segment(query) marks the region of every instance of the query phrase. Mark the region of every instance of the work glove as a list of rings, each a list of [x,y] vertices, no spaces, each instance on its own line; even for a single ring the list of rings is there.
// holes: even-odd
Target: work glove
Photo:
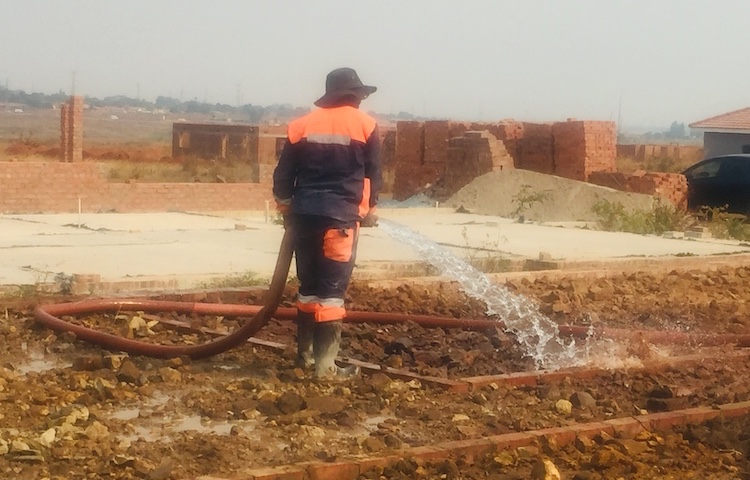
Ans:
[[[360,226],[365,228],[376,227],[379,217],[375,213],[375,209],[371,209],[368,213],[360,222]]]

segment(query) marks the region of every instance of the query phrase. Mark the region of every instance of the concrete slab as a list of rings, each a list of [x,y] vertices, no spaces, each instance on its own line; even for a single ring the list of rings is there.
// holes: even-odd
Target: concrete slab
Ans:
[[[90,274],[99,275],[102,282],[122,282],[124,286],[157,279],[172,279],[171,285],[180,288],[195,288],[212,278],[223,278],[251,273],[267,279],[273,271],[283,228],[266,219],[264,212],[227,212],[208,214],[171,212],[140,214],[116,214],[0,215],[0,285],[30,285],[53,282],[56,275]],[[750,252],[748,244],[710,239],[680,239],[596,231],[587,229],[517,223],[507,218],[454,213],[442,208],[412,208],[406,209],[381,210],[381,216],[409,227],[464,258],[498,257],[516,259],[536,259],[543,253],[556,260],[593,261],[633,257],[704,256]],[[362,229],[359,251],[357,275],[394,277],[395,266],[422,262],[415,252],[390,238],[384,229]]]

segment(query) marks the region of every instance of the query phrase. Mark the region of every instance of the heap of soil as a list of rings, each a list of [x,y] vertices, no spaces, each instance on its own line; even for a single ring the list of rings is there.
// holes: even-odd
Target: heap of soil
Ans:
[[[603,201],[622,204],[628,212],[652,208],[655,199],[651,195],[623,192],[609,188],[565,178],[524,170],[517,169],[495,171],[476,178],[445,202],[444,206],[460,208],[479,214],[513,217],[523,199],[539,194],[547,198],[534,202],[519,213],[529,220],[544,222],[551,221],[596,221],[597,217],[593,210],[595,203]]]

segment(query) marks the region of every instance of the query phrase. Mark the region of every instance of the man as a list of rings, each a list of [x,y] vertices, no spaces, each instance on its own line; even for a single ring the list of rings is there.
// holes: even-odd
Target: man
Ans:
[[[314,103],[320,108],[290,123],[286,143],[274,173],[273,193],[279,210],[292,230],[297,270],[300,285],[297,306],[298,347],[297,364],[305,369],[314,366],[314,376],[318,378],[345,378],[356,374],[359,369],[338,367],[334,362],[340,347],[342,325],[345,314],[344,297],[349,284],[354,265],[359,227],[374,227],[378,219],[374,212],[382,182],[379,159],[379,141],[376,121],[358,109],[361,101],[376,91],[376,87],[364,85],[352,68],[338,68],[327,75],[325,94]]]

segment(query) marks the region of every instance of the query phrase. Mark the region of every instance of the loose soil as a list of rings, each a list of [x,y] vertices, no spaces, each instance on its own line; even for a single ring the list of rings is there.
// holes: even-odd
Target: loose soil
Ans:
[[[398,454],[411,447],[700,406],[710,406],[750,400],[750,365],[744,352],[726,347],[623,345],[619,355],[632,361],[585,380],[572,375],[533,386],[514,387],[494,384],[466,394],[451,393],[418,381],[395,380],[376,372],[342,384],[314,382],[294,366],[294,327],[290,322],[273,320],[257,337],[287,345],[279,350],[251,344],[205,360],[174,359],[162,360],[110,352],[38,326],[30,315],[32,303],[7,300],[0,328],[0,477],[16,479],[186,479],[204,475],[227,477],[251,468],[317,460],[330,461],[360,454]],[[600,436],[589,442],[582,439],[564,447],[542,443],[474,459],[472,463],[460,458],[433,463],[404,460],[384,470],[365,471],[360,478],[543,478],[542,460],[550,460],[565,479],[646,478],[750,478],[748,417],[730,423],[714,422],[625,439]],[[624,274],[604,279],[566,278],[513,281],[505,284],[514,292],[533,298],[555,323],[710,333],[748,333],[749,268],[726,267],[711,271]],[[396,325],[345,324],[343,355],[416,373],[452,378],[533,370],[533,364],[502,329],[482,332],[423,328],[411,323]],[[347,299],[351,310],[421,314],[484,319],[484,305],[467,297],[449,283],[409,283],[388,290],[355,283]],[[152,342],[185,344],[207,341],[209,336],[193,332],[179,333],[153,321],[161,316],[229,332],[243,319],[182,315],[166,312],[158,316],[124,311],[117,315],[90,315],[68,320]],[[700,354],[701,358],[689,363],[671,362],[671,355]],[[570,400],[572,411],[558,409],[559,400]],[[263,292],[253,292],[249,301],[260,302]],[[284,303],[290,306],[294,292],[291,287]]]
[[[467,210],[473,213],[510,217],[522,215],[528,220],[543,222],[556,221],[596,221],[597,217],[593,210],[595,203],[603,201],[622,204],[627,212],[638,210],[651,210],[655,198],[649,195],[617,191],[609,188],[565,178],[519,169],[493,171],[476,178],[446,201],[443,205]],[[514,215],[520,206],[522,210]]]

